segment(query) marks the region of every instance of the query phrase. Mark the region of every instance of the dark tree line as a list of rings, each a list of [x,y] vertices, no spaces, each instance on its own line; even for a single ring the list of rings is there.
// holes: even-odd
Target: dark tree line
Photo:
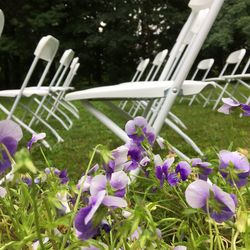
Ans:
[[[12,88],[19,87],[27,70],[33,58],[33,52],[37,43],[42,36],[51,34],[60,40],[60,48],[57,55],[58,59],[65,49],[72,48],[80,58],[81,65],[78,76],[79,87],[85,85],[114,83],[130,79],[132,75],[140,57],[152,57],[159,51],[166,48],[171,48],[179,31],[189,12],[187,6],[188,0],[77,0],[0,0],[0,7],[5,15],[5,26],[0,42],[0,72],[1,88]],[[230,51],[244,47],[248,48],[250,37],[250,0],[226,0],[222,10],[213,29],[205,45],[201,57],[215,57],[220,65]]]

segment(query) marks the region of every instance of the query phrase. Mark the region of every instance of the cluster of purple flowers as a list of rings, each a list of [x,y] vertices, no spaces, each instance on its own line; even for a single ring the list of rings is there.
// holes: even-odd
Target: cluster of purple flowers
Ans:
[[[163,163],[159,155],[155,155],[155,174],[160,183],[161,188],[165,179],[171,186],[175,186],[181,181],[185,181],[191,173],[191,168],[188,162],[182,161],[177,164],[175,170],[173,171],[169,170],[174,162],[174,157],[173,157],[166,159]]]
[[[119,147],[111,152],[111,159],[104,166],[105,174],[100,173],[93,177],[88,174],[86,177],[82,177],[78,184],[78,189],[82,188],[82,192],[89,192],[88,205],[80,209],[75,218],[75,222],[74,224],[76,231],[78,237],[83,240],[89,239],[99,233],[103,223],[103,216],[99,216],[103,211],[107,211],[107,209],[123,208],[127,206],[127,202],[125,198],[127,186],[130,182],[129,173],[134,170],[145,167],[150,161],[145,148],[146,147],[151,147],[155,140],[155,136],[152,129],[147,124],[146,120],[142,117],[138,117],[131,121],[128,122],[125,127],[125,131],[132,140],[124,145]],[[94,169],[101,171],[98,167]],[[96,173],[96,170],[91,172]]]
[[[82,206],[76,214],[74,221],[74,227],[77,237],[84,241],[96,236],[104,229],[107,233],[110,229],[110,226],[105,219],[106,215],[111,213],[116,209],[122,209],[128,206],[126,195],[132,178],[131,174],[136,170],[141,169],[145,172],[147,177],[151,174],[161,188],[166,181],[170,186],[175,186],[194,177],[196,172],[198,179],[190,183],[185,190],[185,195],[186,201],[191,208],[200,208],[204,211],[217,222],[220,223],[232,218],[235,214],[237,206],[237,196],[233,193],[228,193],[224,191],[218,186],[209,181],[212,174],[220,174],[229,185],[238,189],[246,185],[250,172],[250,165],[247,157],[238,152],[232,152],[224,150],[219,152],[218,156],[219,158],[218,171],[209,162],[205,162],[198,158],[191,159],[190,162],[184,161],[175,162],[175,157],[169,157],[164,160],[158,155],[153,155],[151,150],[156,138],[154,132],[143,117],[136,117],[134,120],[128,121],[125,127],[125,131],[131,140],[125,144],[112,151],[110,159],[104,164],[102,169],[97,164],[79,180],[77,187]],[[2,121],[0,124],[0,143],[5,146],[1,148],[0,173],[11,166],[10,156],[14,154],[16,150],[18,141],[22,138],[22,132],[19,126],[11,121]],[[224,104],[219,111],[228,114],[232,108],[239,107],[243,110],[245,116],[250,116],[250,106],[238,103],[228,98],[223,98]],[[44,172],[46,176],[52,173],[59,178],[61,184],[67,184],[69,181],[67,170],[60,170],[52,168],[46,168]],[[62,201],[65,213],[70,211],[67,194],[58,192],[58,196]],[[44,139],[46,134],[42,133],[37,135],[33,135],[27,146],[30,151],[33,144],[40,140]],[[138,228],[131,236],[128,240],[134,240],[138,238],[142,231],[139,225]],[[33,184],[31,178],[24,177],[22,181],[29,185]],[[186,249],[186,246],[178,246],[174,249]],[[154,169],[147,168],[150,163],[154,165]],[[40,179],[36,178],[34,183],[40,183]],[[89,247],[84,249],[98,249]]]

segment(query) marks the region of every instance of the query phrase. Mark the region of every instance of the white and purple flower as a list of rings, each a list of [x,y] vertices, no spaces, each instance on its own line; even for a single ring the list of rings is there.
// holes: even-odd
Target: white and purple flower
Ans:
[[[173,157],[166,159],[163,163],[161,157],[159,155],[155,155],[154,161],[155,163],[155,174],[157,178],[160,182],[160,187],[162,187],[164,182],[164,180],[168,181],[169,173],[168,174],[169,169],[173,163],[174,162],[174,158]]]
[[[230,114],[230,112],[234,109],[240,107],[243,112],[243,116],[250,116],[250,106],[246,104],[241,103],[230,98],[222,98],[223,103],[225,103],[218,109],[218,113],[219,112],[226,114]]]
[[[194,167],[198,168],[199,172],[199,179],[205,180],[205,181],[207,180],[209,175],[213,172],[213,169],[211,167],[212,164],[208,162],[201,162],[203,161],[199,158],[194,158],[192,159],[191,160],[191,166]]]
[[[126,192],[126,186],[128,185],[129,179],[125,172],[121,170],[116,172],[111,175],[111,179],[109,181],[105,176],[100,174],[96,176],[91,180],[90,187],[90,197],[88,206],[79,210],[79,211],[75,218],[75,225],[77,236],[82,240],[86,240],[93,237],[97,234],[100,227],[102,218],[94,216],[97,211],[101,205],[112,208],[122,208],[127,206],[127,201],[123,198]],[[111,195],[108,194],[111,193]]]
[[[125,126],[125,131],[127,134],[135,143],[140,144],[146,139],[150,145],[154,145],[153,144],[155,140],[155,135],[153,129],[148,125],[146,120],[144,117],[138,116],[132,120],[128,121]]]
[[[211,218],[213,218],[216,222],[221,223],[231,218],[235,215],[236,203],[236,197],[227,193],[223,191],[216,185],[211,185],[207,182],[203,180],[197,180],[189,184],[185,192],[186,202],[193,208],[201,208],[209,214]]]
[[[0,121],[0,144],[2,144],[6,147],[9,152],[11,156],[16,152],[18,143],[21,139],[23,135],[20,126],[14,122],[10,120],[2,120],[4,121]],[[11,162],[8,156],[8,155],[2,147],[1,146],[0,169],[0,173],[4,172],[5,170],[11,166]]]
[[[226,150],[223,150],[219,152],[219,157],[220,161],[219,170],[222,175],[225,179],[229,180],[230,184],[234,183],[239,187],[246,185],[248,177],[250,173],[250,165],[248,160],[246,156],[236,151],[235,152],[231,152]]]
[[[188,177],[191,173],[192,171],[190,166],[187,162],[183,161],[182,161],[178,163],[176,167],[175,172],[169,173],[168,178],[167,177],[168,182],[171,186],[175,186],[181,181],[186,181]]]
[[[30,141],[28,142],[27,146],[28,150],[31,150],[32,145],[37,142],[44,139],[46,136],[46,134],[44,133],[38,133],[40,134],[36,134],[32,135],[32,137]]]

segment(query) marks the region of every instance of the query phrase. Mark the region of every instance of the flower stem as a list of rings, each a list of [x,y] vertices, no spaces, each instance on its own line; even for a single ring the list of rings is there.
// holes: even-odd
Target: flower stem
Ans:
[[[34,213],[35,225],[37,233],[37,235],[41,249],[43,250],[45,249],[44,246],[40,231],[39,217],[38,213],[38,209],[36,199],[36,197],[33,192],[32,194],[32,198],[34,209]],[[33,191],[34,193],[35,188],[34,179],[32,175],[32,184],[34,189]]]
[[[84,185],[85,182],[87,177],[88,171],[89,171],[93,161],[95,155],[98,148],[99,146],[100,148],[101,144],[98,144],[94,149],[93,153],[92,154],[88,165],[86,170],[85,175],[81,184],[80,188],[76,201],[73,211],[72,216],[71,223],[70,221],[69,227],[65,236],[64,236],[62,244],[60,250],[64,250],[65,248],[66,243],[69,236],[70,230],[70,229],[73,225],[73,222],[76,214],[78,210],[78,208],[80,201],[81,195]]]
[[[236,243],[237,238],[239,234],[239,231],[237,231],[234,235],[232,239],[231,250],[237,250]]]

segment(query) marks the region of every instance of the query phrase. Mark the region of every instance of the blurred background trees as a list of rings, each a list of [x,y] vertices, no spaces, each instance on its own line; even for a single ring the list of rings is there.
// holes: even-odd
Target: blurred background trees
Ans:
[[[33,57],[33,52],[37,43],[42,36],[50,34],[60,40],[60,48],[57,54],[58,60],[65,49],[72,48],[80,58],[81,67],[78,72],[77,87],[81,88],[99,84],[113,84],[130,79],[140,58],[150,57],[152,59],[156,53],[165,48],[171,48],[189,12],[187,5],[189,0],[67,0],[28,0],[0,0],[0,7],[5,15],[5,25],[0,42],[0,74],[1,88],[16,88],[20,86]],[[227,56],[232,50],[249,47],[250,35],[250,0],[226,0],[222,10],[209,36],[201,54],[200,58],[215,57],[217,67],[221,66]]]

